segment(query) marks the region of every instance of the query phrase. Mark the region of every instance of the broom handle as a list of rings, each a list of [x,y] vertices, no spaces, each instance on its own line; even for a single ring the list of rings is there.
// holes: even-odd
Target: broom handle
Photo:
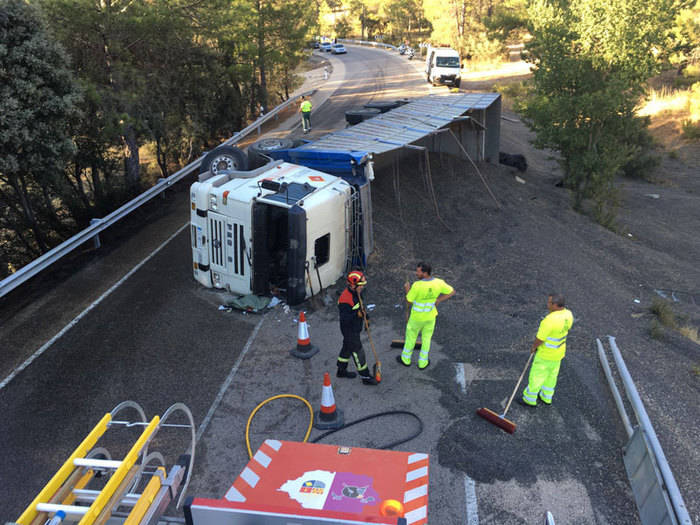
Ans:
[[[362,300],[360,294],[358,294],[358,298],[363,314],[363,319],[369,342],[374,354],[375,358],[375,362],[379,362],[378,356],[377,354],[372,340],[368,322],[366,316],[366,311]]]
[[[505,417],[506,414],[509,409],[517,391],[526,372],[535,353],[530,353],[529,358],[524,368],[512,393],[504,411],[501,417]]]

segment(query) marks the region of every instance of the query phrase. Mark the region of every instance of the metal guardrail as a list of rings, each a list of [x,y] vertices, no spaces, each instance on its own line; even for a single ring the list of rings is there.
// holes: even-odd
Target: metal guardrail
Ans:
[[[106,229],[158,195],[197,169],[200,165],[205,154],[167,178],[160,179],[158,183],[135,198],[101,219],[93,219],[91,225],[26,265],[11,275],[0,281],[0,297],[4,296],[37,274],[50,266],[86,242],[94,238],[102,231]],[[254,131],[260,132],[261,126],[270,120],[277,117],[280,112],[303,96],[311,96],[317,91],[315,89],[292,97],[222,143],[224,145],[231,145],[238,142]]]
[[[608,336],[609,344],[628,399],[636,416],[639,426],[632,427],[611,373],[602,343],[597,338],[598,354],[624,424],[629,440],[625,450],[624,461],[643,524],[669,524],[692,525],[688,511],[639,394],[613,336]]]
[[[352,39],[344,39],[338,38],[336,42],[345,43],[359,45],[365,45],[373,47],[379,47],[394,50],[398,50],[397,47],[389,44],[385,44],[380,42],[367,41]]]

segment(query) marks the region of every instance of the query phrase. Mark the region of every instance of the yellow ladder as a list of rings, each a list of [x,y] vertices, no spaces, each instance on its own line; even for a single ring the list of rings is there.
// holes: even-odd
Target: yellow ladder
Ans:
[[[108,428],[113,414],[107,413],[80,444],[17,520],[19,525],[43,525],[52,513],[63,511],[74,522],[76,516],[82,516],[78,525],[102,525],[110,518],[112,510],[119,503],[139,468],[136,463],[144,447],[149,441],[158,427],[160,420],[160,416],[155,416],[147,425],[124,459],[119,461],[90,458],[86,456]],[[161,467],[151,479],[136,503],[125,523],[129,525],[138,523],[159,490],[166,471]],[[75,501],[75,491],[84,488],[94,475],[95,469],[113,471],[111,478],[97,496],[89,507],[72,505]]]

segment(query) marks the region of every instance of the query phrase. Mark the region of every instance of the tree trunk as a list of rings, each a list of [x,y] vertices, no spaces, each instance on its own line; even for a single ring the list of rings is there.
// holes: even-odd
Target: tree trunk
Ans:
[[[160,136],[156,140],[156,149],[157,161],[161,171],[163,177],[166,178],[168,177],[168,170],[167,166],[166,155],[161,146],[162,142]]]
[[[257,34],[258,54],[258,63],[260,75],[260,85],[259,102],[266,108],[268,107],[267,94],[266,68],[265,57],[266,53],[265,46],[265,19],[261,0],[256,0],[256,6],[258,13],[258,30]]]
[[[131,125],[126,125],[122,138],[125,149],[124,162],[126,183],[129,188],[137,188],[139,181],[139,153],[135,130]]]
[[[48,246],[44,238],[43,233],[38,226],[34,212],[24,186],[20,178],[15,175],[10,175],[9,182],[15,191],[22,209],[25,226],[33,232],[36,243],[41,253],[48,251]]]

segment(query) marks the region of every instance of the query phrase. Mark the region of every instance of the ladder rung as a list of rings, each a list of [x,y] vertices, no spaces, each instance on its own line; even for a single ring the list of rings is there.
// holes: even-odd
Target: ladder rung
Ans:
[[[72,491],[77,501],[84,503],[90,503],[95,500],[100,493],[100,490],[86,489],[75,489]],[[130,506],[134,506],[142,494],[130,493],[124,496],[119,505]]]
[[[66,513],[66,515],[85,515],[88,511],[90,507],[81,506],[65,505],[49,503],[38,503],[36,506],[36,510],[39,512],[56,513],[54,512],[62,511]]]
[[[74,465],[80,467],[94,468],[101,469],[117,469],[121,466],[123,462],[118,460],[109,460],[90,458],[74,458]]]

